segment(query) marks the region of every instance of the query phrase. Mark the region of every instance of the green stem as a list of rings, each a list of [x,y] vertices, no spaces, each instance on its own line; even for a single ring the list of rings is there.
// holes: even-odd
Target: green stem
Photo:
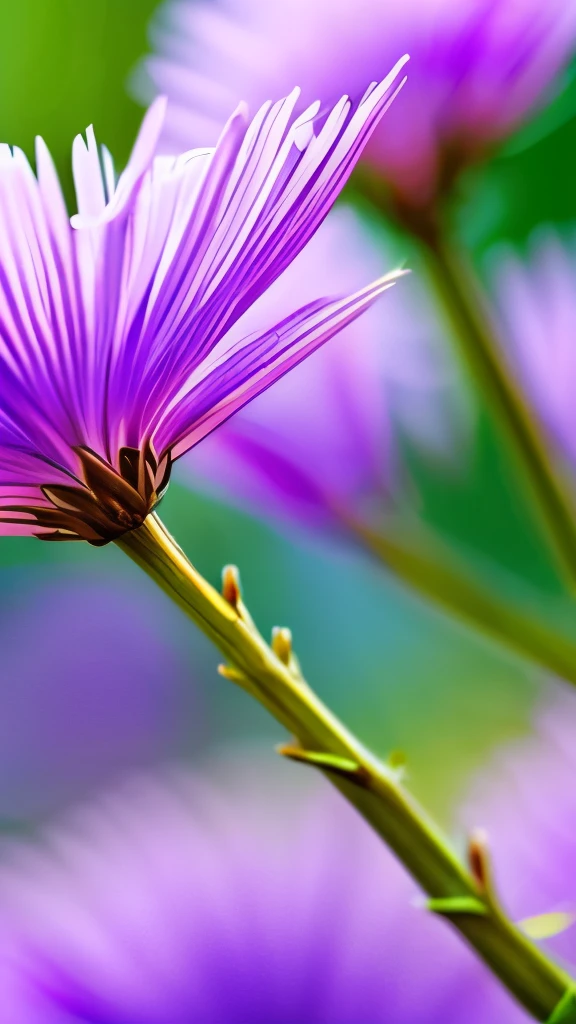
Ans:
[[[163,589],[218,646],[233,668],[224,671],[252,693],[297,740],[296,746],[284,749],[286,754],[318,766],[388,844],[432,900],[430,909],[446,917],[535,1019],[546,1022],[573,988],[573,980],[538,950],[503,914],[477,866],[474,876],[460,862],[437,827],[400,784],[397,771],[376,759],[316,697],[286,654],[287,636],[282,636],[283,661],[261,637],[233,587],[226,590],[228,600],[219,594],[195,569],[155,515],[150,515],[142,527],[123,536],[117,543]]]
[[[348,523],[365,547],[403,582],[415,591],[487,637],[547,671],[559,676],[576,685],[576,644],[561,632],[545,624],[525,610],[496,595],[473,576],[469,570],[449,551],[428,539],[423,544],[413,533],[407,541],[398,531],[375,532],[357,523]]]
[[[557,471],[547,441],[529,405],[506,364],[501,346],[496,338],[490,315],[473,274],[464,255],[449,242],[441,230],[424,234],[420,239],[429,276],[453,330],[455,341],[460,347],[464,360],[505,432],[534,500],[539,517],[562,569],[572,588],[576,587],[576,526],[571,496],[568,492],[564,480]]]

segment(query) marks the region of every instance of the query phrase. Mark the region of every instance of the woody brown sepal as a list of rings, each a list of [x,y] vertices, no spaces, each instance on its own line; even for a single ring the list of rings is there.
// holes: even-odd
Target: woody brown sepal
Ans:
[[[148,514],[157,506],[165,491],[169,481],[171,462],[168,452],[159,461],[150,441],[141,449],[122,447],[118,454],[118,470],[112,466],[98,454],[84,446],[78,446],[74,450],[80,462],[84,483],[66,485],[46,484],[40,488],[51,506],[17,507],[7,510],[15,513],[14,522],[20,522],[20,515],[33,516],[45,532],[35,534],[39,539],[48,541],[83,540],[95,546],[102,546],[141,526]]]

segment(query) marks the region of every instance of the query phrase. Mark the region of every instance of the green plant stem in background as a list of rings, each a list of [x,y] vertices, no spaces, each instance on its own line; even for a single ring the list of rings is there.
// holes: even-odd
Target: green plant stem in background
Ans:
[[[487,637],[544,669],[576,685],[576,644],[552,626],[543,623],[534,615],[496,593],[474,577],[470,570],[441,545],[427,537],[422,541],[414,531],[407,536],[396,529],[385,532],[375,532],[361,524],[348,522],[348,526],[354,531],[365,548],[414,591]]]
[[[504,915],[492,891],[486,851],[481,840],[471,843],[469,871],[459,861],[446,839],[402,786],[396,769],[377,760],[316,697],[301,675],[292,651],[288,631],[278,631],[270,647],[259,633],[242,602],[235,575],[228,573],[222,597],[195,569],[156,516],[151,514],[140,528],[124,535],[116,543],[169,595],[221,650],[229,663],[221,670],[263,704],[295,739],[282,753],[320,768],[388,844],[430,898],[428,909],[447,918],[534,1018],[546,1022],[568,1002],[575,982],[535,947]]]
[[[495,334],[491,316],[466,256],[439,230],[423,233],[420,239],[429,277],[452,328],[455,340],[472,375],[501,426],[532,494],[539,517],[572,590],[576,590],[576,525],[572,497],[555,463],[542,430],[528,403],[506,364],[503,351]]]

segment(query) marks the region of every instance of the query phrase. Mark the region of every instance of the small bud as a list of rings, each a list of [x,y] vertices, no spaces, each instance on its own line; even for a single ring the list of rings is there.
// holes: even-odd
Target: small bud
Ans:
[[[219,664],[217,671],[221,676],[235,683],[243,683],[245,679],[244,674],[240,671],[231,666],[224,664]]]
[[[241,589],[239,571],[235,565],[226,565],[222,571],[222,595],[227,602],[236,610],[241,599]]]
[[[279,745],[276,749],[281,756],[319,769],[325,772],[345,778],[350,782],[368,789],[370,783],[370,776],[368,770],[353,759],[325,752],[313,751],[308,751],[297,745]]]
[[[289,666],[292,655],[292,634],[290,629],[285,627],[273,627],[272,632],[272,641],[271,645],[274,652],[279,659],[284,665]]]
[[[403,775],[407,762],[406,754],[400,750],[392,750],[388,756],[388,765],[395,771]]]
[[[468,858],[471,871],[474,878],[480,890],[485,892],[490,889],[490,866],[487,833],[481,829],[475,829],[471,835],[469,840],[468,851]]]

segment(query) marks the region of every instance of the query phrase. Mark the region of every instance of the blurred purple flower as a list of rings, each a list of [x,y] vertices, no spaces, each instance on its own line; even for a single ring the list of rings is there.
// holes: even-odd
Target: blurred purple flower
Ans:
[[[493,277],[497,302],[514,365],[545,425],[566,459],[576,468],[576,404],[574,400],[576,385],[576,245],[564,245],[557,236],[551,234],[535,243],[529,259],[525,262],[509,254],[496,260]]]
[[[192,738],[205,738],[206,724],[184,655],[178,654],[168,608],[154,588],[142,588],[119,577],[103,580],[70,571],[55,578],[53,570],[44,577],[38,568],[26,575],[19,571],[16,587],[4,566],[0,624],[2,714],[0,718],[0,818],[25,818],[32,814],[43,814],[104,784],[119,772],[157,764],[186,750]]]
[[[559,688],[536,710],[534,736],[522,739],[504,749],[494,758],[491,768],[484,770],[469,791],[462,816],[464,827],[481,824],[487,826],[494,861],[496,884],[503,902],[514,919],[519,920],[559,912],[567,914],[567,923],[576,918],[576,754],[574,746],[576,727],[576,694]],[[552,952],[572,965],[576,965],[576,925],[572,924],[546,941]]]
[[[352,103],[345,97],[320,117],[317,105],[295,118],[298,91],[274,104],[265,104],[249,125],[242,105],[228,122],[214,150],[195,150],[177,158],[153,158],[164,115],[164,102],[156,102],[146,116],[127,168],[116,183],[109,153],[100,158],[92,130],[74,142],[73,165],[79,211],[70,225],[49,153],[40,139],[37,150],[38,181],[21,151],[0,146],[0,227],[4,241],[0,263],[0,533],[34,533],[46,539],[83,539],[101,545],[138,526],[159,501],[167,485],[171,462],[363,311],[398,275],[391,275],[342,299],[317,299],[254,336],[231,345],[227,334],[242,314],[271,285],[315,233],[342,188],[367,139],[397,89],[401,60],[385,80]]]
[[[9,1024],[149,1024],[369,1024],[520,1024],[527,1019],[447,926],[414,904],[414,885],[361,820],[322,782],[307,784],[297,799],[292,775],[289,788],[270,787],[270,764],[247,766],[236,757],[215,782],[183,775],[134,783],[71,816],[65,824],[48,830],[41,846],[19,844],[5,849],[0,871],[0,1001]]]
[[[465,396],[455,383],[437,315],[415,276],[411,277],[387,299],[385,319],[376,305],[332,342],[217,431],[184,460],[194,481],[215,486],[225,497],[246,502],[253,509],[318,528],[342,529],[342,520],[353,517],[377,525],[399,477],[391,434],[391,417],[430,450],[441,454],[451,445],[456,422],[463,431],[466,423]],[[341,206],[332,212],[305,250],[237,325],[239,336],[261,328],[262,324],[281,317],[295,303],[304,304],[331,284],[344,293],[355,289],[360,281],[370,279],[382,261],[389,261],[389,243],[381,228],[366,225],[351,209]]]
[[[303,105],[318,97],[329,105],[345,90],[353,96],[362,94],[366,75],[378,78],[402,52],[412,55],[409,82],[397,104],[373,136],[363,155],[377,173],[384,176],[402,200],[416,206],[427,205],[464,165],[475,161],[516,128],[530,113],[569,56],[575,40],[576,6],[570,0],[429,0],[275,0],[168,0],[153,25],[152,40],[156,53],[136,76],[135,89],[148,97],[155,87],[169,96],[170,104],[163,144],[166,152],[216,137],[223,122],[241,98],[255,108],[267,97],[282,94],[295,85],[301,86]]]

